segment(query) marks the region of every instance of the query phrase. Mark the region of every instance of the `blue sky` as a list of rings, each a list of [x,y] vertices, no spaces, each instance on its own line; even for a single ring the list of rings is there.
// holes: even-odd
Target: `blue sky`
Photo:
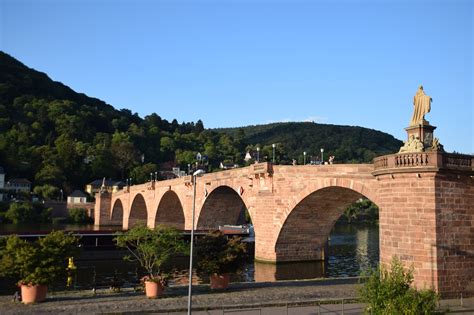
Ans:
[[[447,150],[474,154],[473,120],[473,1],[361,1],[219,0],[170,1],[54,0],[0,0],[0,48],[32,68],[45,72],[53,79],[62,82],[75,90],[101,99],[118,108],[128,108],[142,116],[155,112],[167,120],[192,121],[202,119],[206,127],[231,127],[280,121],[313,121],[332,124],[355,125],[381,130],[404,140],[406,136],[404,129],[411,118],[413,96],[421,83],[433,99],[432,110],[425,118],[438,128],[435,133]]]

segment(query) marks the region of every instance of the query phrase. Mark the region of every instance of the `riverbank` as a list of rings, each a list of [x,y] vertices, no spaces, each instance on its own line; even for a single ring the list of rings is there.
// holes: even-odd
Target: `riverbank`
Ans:
[[[282,306],[303,306],[323,304],[340,304],[344,301],[345,305],[356,302],[358,283],[358,278],[349,278],[345,279],[329,279],[298,281],[287,281],[263,283],[234,283],[230,285],[229,289],[220,291],[211,291],[208,285],[193,285],[193,310],[222,310],[252,308],[266,308]],[[45,302],[32,305],[26,305],[12,302],[12,296],[0,296],[0,314],[10,315],[15,314],[121,314],[171,312],[184,312],[187,308],[187,300],[188,288],[185,284],[167,287],[164,295],[157,299],[146,299],[143,292],[135,292],[131,289],[125,289],[117,293],[113,293],[106,289],[98,290],[94,296],[92,291],[73,291],[51,292]],[[441,301],[442,309],[456,310],[465,312],[471,310],[474,314],[474,299]],[[359,311],[353,314],[357,314],[363,309],[363,305],[355,303],[356,307]]]

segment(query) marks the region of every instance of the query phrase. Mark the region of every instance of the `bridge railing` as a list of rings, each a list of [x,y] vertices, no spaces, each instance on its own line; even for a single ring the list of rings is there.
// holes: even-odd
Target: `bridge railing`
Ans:
[[[374,173],[378,173],[390,170],[402,169],[405,171],[409,169],[417,170],[421,168],[428,170],[440,170],[445,169],[466,172],[474,172],[473,166],[474,156],[468,155],[439,152],[413,152],[411,153],[400,153],[378,157],[374,159]]]

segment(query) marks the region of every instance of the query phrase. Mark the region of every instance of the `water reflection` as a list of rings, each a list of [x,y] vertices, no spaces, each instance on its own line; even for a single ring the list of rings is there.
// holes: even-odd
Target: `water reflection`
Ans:
[[[326,255],[328,257],[327,261],[294,262],[273,264],[255,262],[254,267],[255,271],[254,276],[254,281],[259,282],[300,279],[309,279],[327,277],[341,278],[342,277],[355,277],[360,275],[363,271],[377,266],[379,259],[379,231],[378,226],[364,226],[337,224],[330,235]]]
[[[327,261],[298,262],[292,262],[273,264],[254,262],[251,256],[243,266],[240,273],[231,276],[231,282],[264,282],[281,280],[308,279],[327,277],[332,277],[336,278],[358,276],[368,268],[377,266],[379,259],[379,231],[378,226],[364,226],[336,224],[329,238],[326,256],[328,257]],[[76,289],[88,289],[94,287],[109,287],[115,275],[123,281],[123,286],[132,287],[139,285],[139,280],[144,274],[136,264],[117,259],[99,260],[89,260],[94,251],[91,251],[82,258],[89,258],[75,261],[78,268],[74,284]],[[188,280],[188,257],[183,257],[172,262],[172,267],[174,268],[172,284],[186,284]],[[9,294],[15,290],[14,279],[0,279],[0,294]],[[193,283],[208,283],[208,277],[200,277],[194,272]],[[63,289],[65,285],[65,280],[55,285],[55,289]],[[111,252],[119,254],[116,250]]]

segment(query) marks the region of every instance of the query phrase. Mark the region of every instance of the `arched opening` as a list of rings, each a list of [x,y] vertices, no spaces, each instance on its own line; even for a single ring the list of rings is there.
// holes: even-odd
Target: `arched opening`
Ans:
[[[147,223],[147,210],[145,201],[142,195],[138,194],[134,199],[131,207],[128,227],[131,228],[135,226],[140,224],[142,225],[146,225]]]
[[[123,222],[123,207],[122,203],[120,199],[117,199],[114,204],[111,215],[110,222],[111,225],[118,225],[122,226]]]
[[[155,227],[157,224],[161,224],[174,227],[178,229],[184,230],[185,220],[183,208],[181,203],[176,193],[172,191],[167,191],[162,197],[158,206],[156,215],[155,220]]]
[[[247,211],[245,204],[241,198],[235,190],[227,186],[221,186],[212,191],[210,195],[206,199],[200,213],[197,225],[197,229],[210,229],[208,230],[217,229],[224,224],[238,225],[247,223],[246,215]]]
[[[350,189],[339,187],[328,187],[313,192],[296,205],[287,218],[280,232],[275,248],[277,261],[300,261],[325,260],[325,247],[330,233],[333,228],[335,223],[349,206],[364,196],[357,192]]]

